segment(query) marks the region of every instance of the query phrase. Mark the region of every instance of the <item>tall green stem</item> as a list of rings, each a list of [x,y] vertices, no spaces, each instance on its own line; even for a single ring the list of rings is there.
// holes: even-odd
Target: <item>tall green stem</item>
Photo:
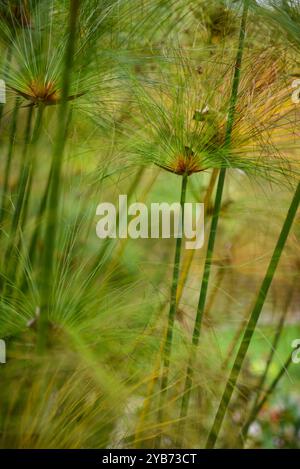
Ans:
[[[20,235],[26,223],[28,209],[31,191],[32,181],[34,172],[35,164],[34,144],[37,140],[40,132],[44,106],[40,106],[38,110],[33,131],[31,133],[31,126],[33,114],[33,107],[29,107],[28,119],[25,132],[25,141],[21,165],[21,173],[18,185],[18,192],[15,209],[12,222],[10,235],[9,244],[5,254],[5,266],[6,266],[10,283],[17,277],[18,268],[19,266],[18,257],[18,253],[20,250]],[[16,251],[15,256],[11,256],[13,250]],[[29,145],[31,148],[31,153],[29,156]]]
[[[29,265],[31,270],[33,270],[37,253],[37,244],[39,240],[41,229],[41,223],[47,206],[47,202],[49,197],[50,186],[52,178],[52,172],[53,162],[52,162],[43,194],[40,200],[40,204],[36,220],[35,228],[34,229],[29,246],[27,261]],[[27,280],[26,272],[25,272],[22,279],[20,283],[22,291],[26,288]],[[69,112],[67,128],[71,118],[71,112]],[[67,137],[67,133],[65,137]]]
[[[68,115],[67,111],[72,69],[74,60],[77,25],[80,7],[80,0],[70,0],[69,31],[65,56],[64,70],[62,80],[62,101],[59,108],[56,137],[53,151],[52,170],[49,197],[49,203],[47,209],[45,237],[45,248],[42,271],[41,311],[38,330],[38,340],[37,342],[38,350],[42,352],[45,348],[47,343],[48,323],[49,299],[51,296],[51,291],[53,276],[54,259],[57,227],[58,207],[61,191],[61,175],[66,132],[68,121]]]
[[[29,168],[28,180],[25,194],[24,195],[23,206],[23,210],[21,223],[21,227],[24,227],[26,223],[28,209],[31,192],[33,177],[35,172],[36,162],[36,156],[34,146],[38,139],[40,134],[43,116],[45,107],[44,105],[40,105],[37,111],[37,115],[34,128],[32,133],[31,142],[31,156]]]
[[[188,362],[184,390],[181,407],[180,420],[181,430],[187,415],[190,397],[193,381],[193,370],[192,363],[196,348],[198,346],[200,335],[203,315],[205,308],[209,281],[213,256],[215,242],[222,200],[226,171],[224,167],[220,171],[217,187],[209,237],[203,276],[202,281],[192,340],[193,349]],[[244,47],[246,23],[248,14],[249,0],[245,0],[241,22],[238,49],[236,59],[230,100],[229,104],[227,125],[225,139],[225,147],[230,149],[232,131],[234,123],[235,114],[240,78],[240,74]]]
[[[52,172],[52,168],[51,166],[49,173],[43,196],[42,196],[38,212],[36,219],[36,223],[31,239],[28,252],[28,262],[31,269],[33,269],[35,262],[37,251],[37,244],[39,239],[41,227],[41,222],[44,213],[46,209]],[[24,290],[26,286],[26,275],[24,275],[21,284],[21,289]]]
[[[213,448],[217,439],[229,404],[243,364],[246,355],[266,298],[280,259],[283,250],[292,225],[297,212],[300,200],[300,182],[296,190],[280,234],[265,276],[258,294],[257,299],[247,325],[234,363],[219,405],[216,416],[207,441],[206,448]]]
[[[171,291],[169,315],[168,316],[168,323],[166,337],[164,347],[162,352],[163,362],[163,368],[161,382],[161,389],[159,407],[158,421],[163,422],[163,415],[167,392],[169,378],[170,358],[172,345],[174,324],[176,315],[177,295],[181,252],[182,240],[182,236],[179,236],[176,241],[174,264]],[[188,177],[186,174],[182,177],[181,194],[180,202],[181,208],[181,227],[183,227],[184,219],[184,206],[185,202]],[[157,443],[160,447],[160,440],[161,436],[159,436]]]
[[[30,171],[30,165],[28,159],[28,152],[30,141],[31,130],[33,113],[33,109],[31,106],[28,110],[27,120],[25,128],[24,144],[21,162],[20,174],[18,184],[18,193],[11,225],[10,232],[9,243],[4,256],[5,262],[5,267],[10,264],[12,249],[16,246],[16,242],[19,230],[23,207],[24,207],[24,196],[26,189]]]
[[[4,177],[2,193],[1,201],[0,214],[0,225],[2,222],[4,217],[6,201],[8,187],[9,183],[10,175],[12,160],[14,146],[16,134],[17,126],[18,114],[20,103],[18,96],[15,102],[10,130],[8,148],[6,161],[4,173]]]

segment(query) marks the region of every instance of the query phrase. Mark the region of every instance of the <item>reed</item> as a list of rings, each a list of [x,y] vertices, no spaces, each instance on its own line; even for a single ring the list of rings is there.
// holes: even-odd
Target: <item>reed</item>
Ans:
[[[158,416],[158,422],[162,423],[164,419],[164,409],[166,402],[169,381],[170,365],[170,361],[173,337],[174,324],[175,320],[177,303],[177,296],[180,264],[182,244],[182,237],[178,237],[176,241],[173,272],[171,285],[170,306],[168,316],[168,322],[164,346],[162,352],[162,371],[160,387],[160,392]],[[183,227],[184,213],[184,206],[186,198],[186,194],[188,178],[188,174],[184,174],[182,177],[180,201],[181,209],[181,215],[180,226]],[[161,434],[157,440],[158,447],[160,446]]]
[[[250,316],[240,345],[233,365],[228,379],[211,429],[208,438],[206,445],[207,448],[213,448],[217,440],[225,415],[238,379],[242,367],[258,320],[262,311],[266,298],[274,276],[287,239],[294,221],[300,201],[300,183],[299,183],[292,200],[284,223],[267,270],[259,291],[257,297],[256,302]]]
[[[290,355],[297,341],[297,282],[300,269],[298,187],[286,217],[286,211],[299,178],[299,86],[300,0],[287,1],[169,0],[88,0],[1,0],[0,5],[0,79],[6,80],[6,104],[0,107],[1,138],[0,211],[1,234],[0,271],[0,362],[6,345],[7,363],[1,366],[0,447],[7,448],[164,448],[169,454],[176,447],[242,447],[297,446],[297,413],[281,411],[299,403],[296,388],[300,377]],[[181,223],[184,217],[184,202],[204,202],[205,248],[190,250],[181,237],[167,240],[154,239],[151,215],[148,220],[149,238],[128,238],[98,240],[98,203],[118,200],[119,194],[127,194],[128,201],[149,204],[155,202],[181,204]],[[122,219],[116,205],[114,223]],[[299,350],[293,350],[293,360],[298,362]],[[128,224],[136,216],[126,213]]]
[[[181,422],[179,431],[182,439],[182,426],[187,416],[191,391],[193,384],[193,366],[194,356],[199,342],[203,315],[205,308],[212,262],[219,218],[225,181],[226,170],[223,167],[220,171],[217,186],[215,200],[207,249],[203,275],[200,291],[199,299],[193,333],[192,340],[193,350],[188,362],[181,406],[180,417]],[[235,65],[231,96],[229,106],[226,132],[225,137],[225,146],[230,147],[235,115],[239,85],[243,53],[249,2],[246,0],[244,3],[240,31],[238,49]]]
[[[17,97],[15,103],[13,112],[10,132],[9,137],[9,142],[8,146],[5,166],[4,175],[3,187],[2,191],[0,211],[0,223],[2,223],[4,218],[7,201],[6,199],[8,195],[8,190],[10,175],[13,153],[14,145],[16,136],[18,116],[20,102]]]
[[[37,344],[39,352],[43,352],[47,344],[48,328],[48,312],[51,307],[51,302],[49,305],[49,298],[51,298],[51,291],[54,261],[55,245],[58,214],[58,206],[60,198],[61,182],[61,175],[66,131],[68,100],[70,85],[70,77],[73,65],[78,17],[80,9],[80,0],[70,0],[69,30],[65,56],[64,70],[62,80],[62,101],[59,109],[58,116],[57,131],[53,151],[53,159],[49,195],[49,199],[46,216],[45,241],[45,248],[42,273],[41,312],[39,323],[38,339]]]

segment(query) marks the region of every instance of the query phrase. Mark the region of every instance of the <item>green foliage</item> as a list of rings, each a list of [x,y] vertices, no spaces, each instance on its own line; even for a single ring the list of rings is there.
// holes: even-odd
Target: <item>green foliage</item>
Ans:
[[[299,233],[298,188],[291,211],[288,207],[299,178],[299,104],[292,101],[292,81],[297,75],[300,30],[299,1],[251,2],[246,25],[244,1],[142,0],[1,0],[0,5],[0,42],[1,78],[6,81],[7,103],[0,105],[0,240],[0,338],[7,342],[7,363],[1,365],[0,447],[5,448],[204,447],[210,432],[209,446],[234,447],[298,447],[299,418],[293,414],[300,369],[291,361],[292,341],[298,337]],[[205,202],[206,229],[204,250],[190,252],[173,239],[98,239],[96,235],[96,206],[103,201],[117,203],[119,194],[128,194],[128,202]],[[179,413],[188,389],[190,403]],[[275,402],[284,402],[278,413]],[[218,409],[215,425],[210,427]]]

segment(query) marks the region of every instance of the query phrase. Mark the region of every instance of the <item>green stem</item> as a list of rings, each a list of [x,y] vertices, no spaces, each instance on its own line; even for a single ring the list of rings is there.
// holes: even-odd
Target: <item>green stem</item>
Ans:
[[[22,197],[22,206],[20,218],[18,225],[18,230],[17,235],[15,239],[16,247],[16,253],[21,252],[22,246],[22,239],[20,235],[22,234],[26,225],[29,206],[31,193],[32,189],[33,178],[35,173],[36,163],[36,157],[35,144],[38,139],[40,134],[43,114],[45,109],[44,105],[40,105],[37,114],[34,127],[30,141],[31,145],[31,156],[28,162],[28,173],[26,186],[25,191]],[[12,266],[10,269],[10,280],[15,282],[18,276],[19,269],[21,256],[15,256],[12,260]]]
[[[38,213],[36,218],[36,222],[33,234],[32,235],[29,247],[28,256],[28,261],[31,269],[33,269],[35,262],[36,255],[37,251],[36,252],[37,244],[39,239],[41,226],[41,221],[43,217],[44,213],[46,209],[49,192],[50,183],[52,176],[52,168],[51,166],[49,173],[46,185],[41,201]],[[24,290],[26,283],[26,278],[24,277],[21,283],[21,289]]]
[[[58,209],[59,201],[61,193],[61,175],[66,132],[68,123],[68,98],[70,89],[71,77],[74,59],[77,25],[80,7],[80,0],[70,0],[69,31],[65,55],[65,60],[62,81],[62,101],[59,108],[56,137],[53,150],[52,169],[49,197],[49,203],[47,208],[45,238],[45,247],[44,258],[42,264],[42,270],[41,311],[38,326],[38,338],[37,343],[38,351],[43,352],[47,344],[48,326],[49,298],[51,298],[51,290],[52,284],[57,227]]]
[[[199,299],[192,340],[193,349],[190,355],[187,368],[184,390],[181,407],[180,420],[180,439],[182,438],[183,432],[183,428],[188,411],[190,396],[193,383],[193,369],[192,364],[195,352],[195,349],[198,345],[200,337],[203,314],[205,309],[207,294],[213,256],[215,242],[222,200],[226,171],[224,167],[220,171],[217,187],[209,237],[205,263]],[[234,121],[240,79],[240,75],[244,46],[246,24],[249,4],[249,0],[245,0],[244,4],[239,37],[238,49],[236,59],[230,100],[229,104],[227,125],[225,139],[225,147],[229,149],[231,142],[231,138]]]
[[[39,105],[38,111],[33,132],[32,131],[31,144],[31,156],[29,168],[28,180],[25,194],[24,195],[23,206],[23,210],[21,224],[21,228],[25,227],[26,222],[29,203],[31,192],[33,178],[35,170],[36,162],[36,157],[34,149],[34,145],[37,141],[39,137],[41,129],[42,119],[44,113],[44,109],[45,109],[44,105]]]
[[[8,243],[3,258],[2,269],[6,275],[1,277],[1,284],[2,296],[4,297],[9,293],[12,283],[12,276],[14,275],[15,267],[17,260],[17,249],[18,239],[24,204],[24,195],[26,191],[29,174],[28,149],[30,142],[31,127],[32,123],[33,109],[31,106],[28,110],[27,119],[25,127],[24,145],[20,165],[20,173],[18,181],[18,193],[9,233]]]
[[[37,251],[37,244],[39,240],[40,236],[41,228],[41,224],[46,209],[49,196],[50,188],[50,184],[52,179],[53,163],[52,161],[45,188],[41,200],[40,205],[36,219],[35,227],[30,241],[28,253],[28,263],[32,271],[34,267]],[[26,271],[21,282],[21,288],[23,292],[26,287],[27,280],[26,278]],[[67,127],[71,119],[71,112],[69,112]],[[65,137],[67,139],[67,131]]]
[[[33,144],[37,141],[40,132],[44,106],[39,106],[34,128],[31,135],[31,127],[33,112],[32,106],[29,110],[28,120],[25,133],[25,144],[21,167],[21,174],[18,187],[19,187],[15,210],[13,218],[8,249],[5,254],[6,263],[4,264],[8,266],[7,277],[11,284],[16,279],[19,265],[18,252],[20,252],[21,247],[20,242],[20,235],[25,227],[31,191],[33,177],[35,166],[35,157]],[[31,156],[29,157],[28,153],[29,143],[31,147]],[[12,256],[12,250],[16,251],[14,256]],[[5,294],[7,294],[9,290],[6,289]]]
[[[253,309],[247,325],[234,363],[219,405],[207,442],[206,448],[213,448],[217,439],[229,404],[236,384],[246,355],[266,298],[280,259],[283,250],[288,236],[297,212],[300,200],[300,182],[296,190],[276,245],[266,273],[260,289]]]
[[[170,358],[172,345],[174,324],[176,313],[176,304],[179,274],[182,240],[182,236],[179,236],[176,241],[174,264],[171,291],[169,315],[168,316],[168,323],[166,337],[164,347],[162,352],[163,362],[163,369],[161,381],[161,386],[158,419],[159,423],[163,421],[163,417],[164,407],[167,395],[168,382],[169,378]],[[182,178],[181,193],[180,203],[181,207],[181,225],[183,230],[184,216],[184,204],[185,204],[188,175],[185,174]],[[158,447],[160,444],[161,434],[157,441]]]
[[[25,130],[23,153],[22,153],[20,173],[18,185],[18,193],[11,225],[10,232],[9,243],[4,256],[5,262],[5,266],[10,264],[12,250],[16,245],[16,241],[19,229],[22,212],[24,204],[24,196],[26,189],[30,171],[30,165],[28,159],[28,150],[30,141],[31,129],[33,113],[33,109],[31,106],[28,110],[27,120]]]
[[[30,241],[27,259],[28,264],[30,269],[33,270],[35,265],[35,261],[37,253],[37,244],[39,240],[40,236],[41,228],[41,224],[46,209],[49,196],[51,180],[52,180],[53,162],[52,162],[43,194],[41,200],[38,212],[36,219],[35,227]],[[22,279],[20,283],[22,292],[26,289],[27,285],[27,276],[25,271]],[[71,109],[69,113],[67,127],[71,119]],[[66,132],[65,138],[67,138],[67,134]]]
[[[17,96],[15,103],[13,112],[11,125],[9,139],[7,155],[5,168],[4,173],[4,177],[2,194],[0,212],[0,225],[4,218],[5,208],[6,204],[5,202],[7,195],[8,188],[10,176],[11,166],[14,146],[16,134],[17,126],[18,114],[19,110],[20,102],[19,98]]]

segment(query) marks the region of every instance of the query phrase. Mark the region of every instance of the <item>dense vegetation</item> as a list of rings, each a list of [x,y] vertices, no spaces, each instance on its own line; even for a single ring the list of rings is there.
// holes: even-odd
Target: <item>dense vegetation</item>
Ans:
[[[0,338],[6,342],[6,364],[0,364],[1,382],[0,447],[5,448],[175,448],[227,447],[300,448],[300,369],[295,348],[300,344],[299,309],[300,253],[299,206],[300,7],[300,0],[98,0],[0,0],[1,79],[5,81],[6,101],[0,104],[0,239]],[[96,207],[102,202],[118,203],[119,194],[127,194],[129,202],[204,202],[205,219],[205,244],[200,250],[188,250],[180,239],[98,239]]]

